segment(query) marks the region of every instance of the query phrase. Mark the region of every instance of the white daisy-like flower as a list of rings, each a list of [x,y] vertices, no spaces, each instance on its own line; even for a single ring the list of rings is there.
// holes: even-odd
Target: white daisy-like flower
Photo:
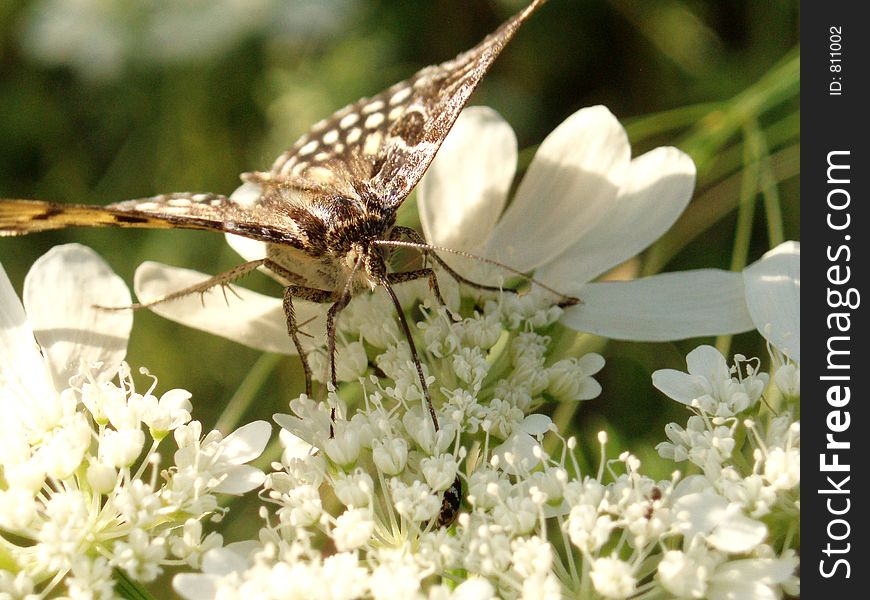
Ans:
[[[648,247],[673,224],[689,202],[694,187],[695,166],[689,157],[673,147],[660,147],[632,160],[626,132],[605,106],[581,109],[564,121],[541,143],[509,206],[505,209],[516,169],[517,144],[511,127],[495,112],[482,106],[464,110],[419,187],[420,218],[427,240],[436,245],[493,258],[522,271],[533,272],[536,278],[563,293],[580,296],[584,304],[566,309],[561,322],[572,328],[612,338],[655,341],[746,331],[752,327],[739,284],[740,274],[711,269],[665,274],[632,281],[588,283]],[[461,269],[470,261],[458,262],[445,254],[444,258]]]

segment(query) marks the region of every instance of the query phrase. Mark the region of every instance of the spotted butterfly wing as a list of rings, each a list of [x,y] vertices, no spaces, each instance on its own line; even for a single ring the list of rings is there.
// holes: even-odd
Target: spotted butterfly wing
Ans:
[[[392,86],[374,97],[361,99],[317,123],[287,151],[276,159],[268,175],[272,178],[325,189],[342,195],[354,195],[359,184],[366,183],[385,206],[396,207],[404,200],[425,172],[468,99],[498,55],[520,26],[545,0],[536,0],[473,48],[442,64],[424,68],[408,79]]]
[[[269,173],[246,174],[244,178],[299,191],[290,197],[298,204],[329,202],[329,198],[358,196],[361,190],[377,198],[383,209],[396,209],[422,177],[474,89],[518,28],[545,0],[535,0],[472,49],[441,65],[426,67],[408,79],[371,98],[361,100],[342,109],[316,125],[275,161]],[[217,194],[175,193],[111,204],[105,207],[49,203],[38,201],[0,200],[0,235],[17,235],[72,226],[207,229],[234,233],[254,239],[303,249],[310,241],[300,229],[299,213],[287,206],[287,194],[265,194],[254,203],[241,203]]]

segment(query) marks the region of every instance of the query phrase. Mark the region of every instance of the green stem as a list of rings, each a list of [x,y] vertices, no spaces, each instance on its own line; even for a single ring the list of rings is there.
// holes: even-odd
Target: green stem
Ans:
[[[761,165],[761,157],[764,147],[761,133],[755,120],[749,120],[744,127],[744,150],[741,188],[731,265],[731,270],[735,272],[741,271],[746,266],[749,253],[757,197],[759,189]],[[725,356],[729,355],[732,335],[719,336],[716,341],[716,348]]]
[[[711,113],[722,109],[722,102],[709,102],[680,107],[674,109],[635,118],[628,121],[625,125],[629,138],[635,143],[666,132],[691,126]]]
[[[731,99],[722,109],[708,114],[685,139],[680,146],[694,158],[700,170],[704,170],[720,150],[746,123],[785,101],[798,96],[800,91],[800,57],[799,50],[794,50],[754,84]]]
[[[132,580],[127,573],[120,569],[114,569],[115,577],[115,591],[119,596],[128,600],[154,600],[154,598],[140,582]]]
[[[731,264],[731,271],[740,271],[746,266],[752,233],[756,202],[759,188],[760,174],[761,135],[756,122],[753,120],[748,122],[744,128],[745,133],[743,178],[741,187],[740,202],[738,209],[734,246]]]
[[[230,400],[216,423],[215,428],[225,433],[231,432],[236,428],[242,417],[257,397],[257,393],[262,388],[269,376],[282,358],[280,354],[263,353],[248,373]]]

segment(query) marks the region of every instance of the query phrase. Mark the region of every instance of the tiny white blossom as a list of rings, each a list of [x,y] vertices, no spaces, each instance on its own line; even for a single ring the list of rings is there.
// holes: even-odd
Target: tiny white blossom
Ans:
[[[390,486],[394,505],[398,513],[411,522],[422,522],[434,518],[441,506],[441,500],[426,484],[420,481],[413,481],[409,486],[397,479],[391,479]]]
[[[368,509],[358,508],[349,508],[336,519],[333,535],[337,548],[342,552],[358,548],[369,541],[375,524]]]
[[[636,582],[632,567],[624,561],[614,558],[605,557],[593,560],[590,576],[596,591],[606,598],[615,599],[628,598],[635,590]]]
[[[403,438],[396,437],[382,442],[376,439],[373,444],[373,459],[378,469],[387,475],[396,475],[403,471],[407,462],[408,456],[408,442]]]

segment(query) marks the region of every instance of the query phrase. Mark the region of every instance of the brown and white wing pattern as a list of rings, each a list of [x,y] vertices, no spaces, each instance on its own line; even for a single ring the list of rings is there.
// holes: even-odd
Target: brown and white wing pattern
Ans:
[[[371,98],[364,98],[316,124],[274,163],[269,173],[246,174],[243,178],[262,185],[258,197],[243,203],[218,194],[175,193],[111,204],[107,206],[66,205],[35,201],[0,200],[0,237],[75,226],[105,227],[206,229],[232,233],[257,240],[311,250],[314,237],[339,208],[339,199],[359,199],[361,189],[387,210],[396,210],[425,172],[468,99],[500,52],[518,28],[545,0],[535,0],[473,48],[440,65],[426,67],[408,79]]]
[[[68,227],[112,227],[162,229],[178,228],[212,230],[235,233],[254,239],[294,246],[299,246],[299,233],[293,221],[271,211],[257,203],[243,205],[221,195],[200,193],[174,193],[111,204],[105,207],[73,204],[61,204],[29,200],[0,200],[0,236],[19,235]]]
[[[372,98],[364,98],[342,109],[316,124],[287,151],[276,159],[270,171],[271,178],[301,187],[318,186],[352,198],[361,183],[373,191],[387,207],[397,208],[422,177],[471,94],[498,55],[520,26],[545,0],[535,0],[475,47],[444,63],[424,68],[407,80],[394,85]]]

